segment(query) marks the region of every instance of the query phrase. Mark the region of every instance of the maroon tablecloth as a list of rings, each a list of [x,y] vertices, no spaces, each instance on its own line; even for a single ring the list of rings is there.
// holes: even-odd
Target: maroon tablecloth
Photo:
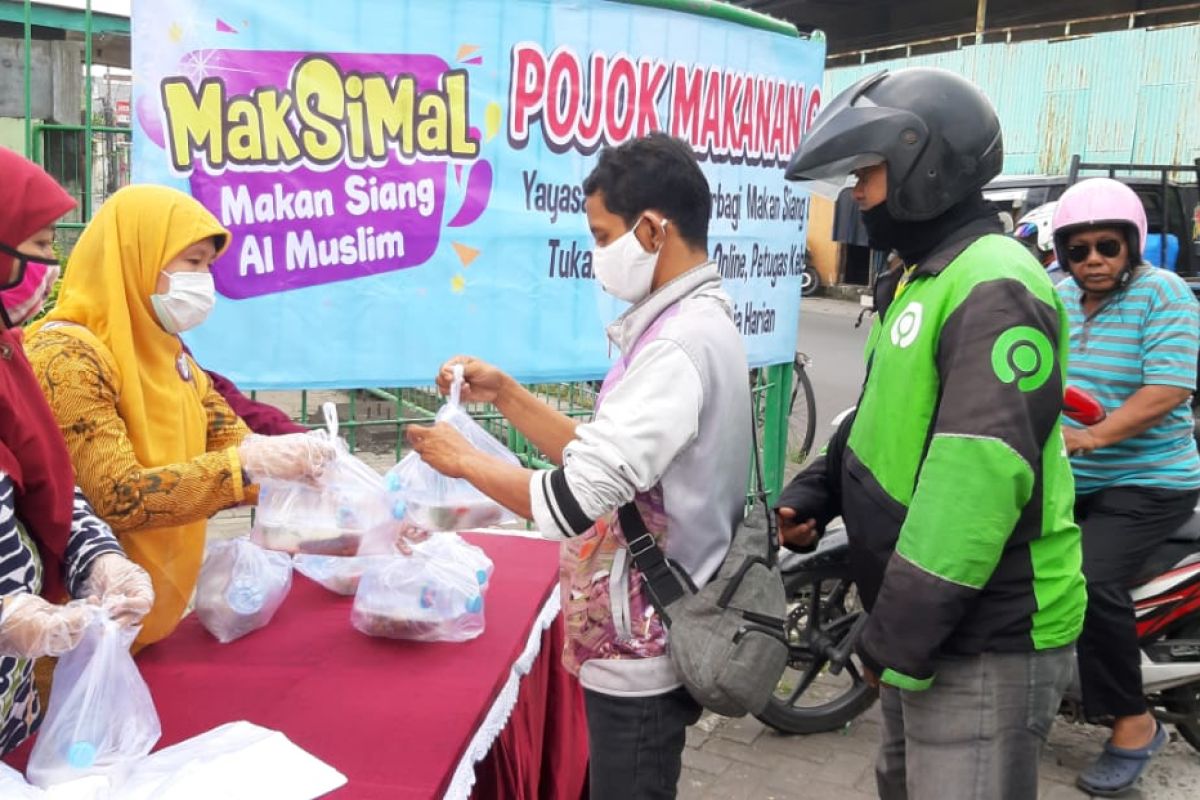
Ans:
[[[339,800],[443,797],[471,740],[505,683],[557,581],[557,546],[516,536],[468,536],[489,553],[496,567],[486,602],[486,631],[474,641],[459,644],[423,643],[374,639],[360,634],[348,623],[352,598],[337,597],[297,574],[290,595],[268,627],[227,645],[219,645],[191,615],[171,637],[139,654],[138,662],[158,707],[164,733],[159,746],[170,745],[230,721],[242,719],[279,731],[347,776],[350,783],[328,796]],[[560,666],[563,635],[561,617],[541,634],[541,649],[529,674],[523,678],[512,716],[477,769],[477,798],[580,798],[586,783],[587,737],[579,686]],[[22,767],[27,745],[4,760]]]

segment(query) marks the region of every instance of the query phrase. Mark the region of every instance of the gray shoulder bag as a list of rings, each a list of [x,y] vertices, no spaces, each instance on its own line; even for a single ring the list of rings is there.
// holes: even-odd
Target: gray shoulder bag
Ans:
[[[757,432],[751,424],[756,482],[756,503],[734,532],[728,554],[715,576],[699,590],[684,569],[666,557],[646,528],[641,515],[633,501],[619,508],[618,514],[631,558],[641,574],[646,592],[668,630],[668,652],[679,676],[692,696],[705,708],[726,716],[737,717],[761,712],[774,693],[789,658],[784,621],[788,611],[777,555],[778,539],[775,520],[767,506],[758,451]]]

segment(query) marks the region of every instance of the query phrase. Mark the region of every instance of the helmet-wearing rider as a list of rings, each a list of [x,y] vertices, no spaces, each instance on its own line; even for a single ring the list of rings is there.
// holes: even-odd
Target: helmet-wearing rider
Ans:
[[[983,199],[981,188],[1003,168],[1001,125],[991,104],[975,85],[948,71],[919,68],[885,72],[863,79],[841,94],[821,113],[787,169],[788,179],[829,181],[851,172],[872,248],[897,250],[907,266],[877,283],[875,324],[867,345],[867,377],[856,415],[842,427],[825,456],[798,477],[778,501],[782,534],[791,546],[806,546],[833,513],[844,516],[856,583],[870,615],[855,650],[867,671],[883,683],[883,739],[877,775],[880,797],[1036,797],[1038,754],[1073,666],[1071,648],[1083,621],[1084,589],[1079,569],[1079,533],[1070,516],[1073,494],[1059,427],[1066,342],[1062,306],[1042,268],[1018,242],[1004,234],[996,209]]]
[[[942,230],[963,220],[990,214],[998,222],[995,209],[985,203],[979,190],[1002,169],[1003,151],[999,121],[989,101],[973,84],[951,73],[929,69],[909,69],[866,77],[842,93],[821,113],[786,170],[788,180],[805,181],[837,179],[877,165],[887,165],[886,202],[862,210],[871,245],[877,250],[897,249],[909,265],[940,241]],[[929,95],[924,91],[934,86],[941,94]]]
[[[1036,207],[1023,216],[1017,223],[1012,234],[1017,240],[1022,242],[1046,269],[1052,280],[1056,283],[1067,275],[1065,270],[1059,265],[1054,245],[1053,234],[1053,215],[1058,202],[1049,202]]]
[[[1109,412],[1107,419],[1086,427],[1071,422],[1063,430],[1073,466],[1077,494],[1076,517],[1083,530],[1083,568],[1087,581],[1088,603],[1084,628],[1077,647],[1084,713],[1091,721],[1110,723],[1114,734],[1102,753],[1079,777],[1079,785],[1091,794],[1112,795],[1131,788],[1167,735],[1149,712],[1143,693],[1135,611],[1127,588],[1155,549],[1191,515],[1200,494],[1200,456],[1195,445],[1190,401],[1196,382],[1200,310],[1187,284],[1174,273],[1145,264],[1141,256],[1148,225],[1143,204],[1133,190],[1116,180],[1097,177],[1073,185],[1061,196],[1054,214],[1054,244],[1058,259],[1075,279],[1057,285],[1070,319],[1069,381],[1095,397]]]
[[[1142,254],[1147,235],[1148,225],[1144,206],[1134,191],[1119,181],[1108,178],[1094,178],[1077,183],[1066,190],[1056,205],[1053,217],[1053,244],[1059,263],[1067,267],[1078,286],[1086,292],[1092,287],[1106,287],[1106,291],[1126,286],[1135,270],[1143,264]],[[1069,239],[1073,233],[1090,228],[1111,228],[1123,235],[1126,251],[1119,260],[1100,249],[1099,253],[1106,256],[1114,267],[1113,274],[1108,278],[1100,278],[1098,282],[1091,269],[1076,269],[1076,263],[1087,266],[1087,258],[1074,263],[1070,257]]]

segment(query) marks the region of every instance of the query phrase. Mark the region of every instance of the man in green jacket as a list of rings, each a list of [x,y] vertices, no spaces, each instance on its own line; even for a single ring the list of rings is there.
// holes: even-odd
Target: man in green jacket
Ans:
[[[811,545],[818,524],[837,512],[845,519],[856,583],[870,615],[855,650],[868,679],[880,683],[884,725],[876,778],[882,798],[1036,798],[1038,757],[1072,672],[1073,644],[1080,632],[1085,604],[1079,530],[1073,520],[1074,486],[1059,424],[1068,344],[1065,311],[1044,271],[1021,244],[1004,236],[997,213],[980,191],[1002,168],[1002,138],[995,110],[977,87],[951,72],[910,68],[867,77],[837,97],[819,118],[788,166],[789,180],[826,180],[852,173],[872,248],[898,251],[906,266],[881,280],[876,293],[877,318],[867,344],[867,377],[857,409],[836,459],[827,457],[812,468],[838,507],[813,497],[814,473],[803,475],[780,497],[779,512],[785,541],[796,548]]]

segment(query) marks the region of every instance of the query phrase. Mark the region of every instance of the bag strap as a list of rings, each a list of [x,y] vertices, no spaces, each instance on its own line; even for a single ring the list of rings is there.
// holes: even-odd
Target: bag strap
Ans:
[[[686,592],[677,575],[673,572],[665,554],[648,530],[635,502],[631,501],[618,509],[618,515],[632,561],[640,572],[651,601],[666,626],[670,628],[670,619],[666,609],[670,604],[685,596]]]
[[[339,432],[339,419],[336,405],[331,401],[326,401],[321,407],[327,430],[331,440],[336,440]]]
[[[665,554],[648,530],[634,500],[618,508],[618,516],[632,561],[643,577],[643,583],[653,605],[667,627],[672,623],[665,608],[688,593],[673,569]],[[756,481],[755,499],[765,505],[768,529],[767,564],[773,567],[777,559],[778,542],[777,527],[767,501],[759,452],[757,429],[754,423],[754,406],[752,397],[751,439]]]

